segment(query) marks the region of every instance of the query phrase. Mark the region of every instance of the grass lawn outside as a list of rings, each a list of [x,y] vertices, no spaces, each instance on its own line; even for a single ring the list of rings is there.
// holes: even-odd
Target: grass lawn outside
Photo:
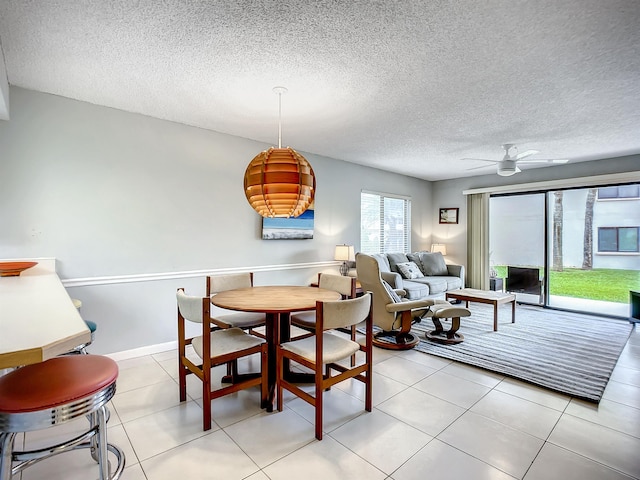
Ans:
[[[634,270],[599,269],[585,270],[574,268],[566,268],[561,272],[551,270],[550,275],[550,295],[606,301],[620,303],[629,303],[629,290],[640,291],[640,271]],[[494,266],[498,277],[506,278],[507,274],[507,266]],[[540,268],[541,276],[544,270]]]

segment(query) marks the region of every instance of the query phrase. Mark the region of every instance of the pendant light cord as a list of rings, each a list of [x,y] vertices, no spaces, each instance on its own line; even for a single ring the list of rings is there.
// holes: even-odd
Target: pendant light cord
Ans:
[[[282,148],[281,145],[282,128],[281,124],[282,114],[281,106],[282,94],[284,94],[288,91],[286,87],[278,86],[273,88],[274,94],[275,92],[278,96],[279,109],[278,112],[279,116],[278,121],[278,149]]]
[[[279,104],[279,108],[278,133],[278,147],[280,150],[281,146],[281,136],[282,132],[281,117],[282,117],[281,112],[281,105],[282,93],[278,92]]]

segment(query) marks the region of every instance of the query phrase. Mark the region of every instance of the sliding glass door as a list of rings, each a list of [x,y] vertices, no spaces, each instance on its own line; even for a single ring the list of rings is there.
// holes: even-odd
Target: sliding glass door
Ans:
[[[553,215],[548,218],[549,225],[553,232],[549,237],[549,295],[547,304],[552,307],[581,311],[601,312],[624,317],[629,316],[629,305],[630,291],[640,289],[640,253],[639,249],[640,209],[640,184],[592,188],[574,189],[547,193],[554,205]]]
[[[563,309],[628,317],[630,291],[640,291],[640,184],[550,191],[516,195],[495,196],[490,198],[490,261],[493,278],[490,283],[492,289],[515,292],[519,302],[536,304]]]

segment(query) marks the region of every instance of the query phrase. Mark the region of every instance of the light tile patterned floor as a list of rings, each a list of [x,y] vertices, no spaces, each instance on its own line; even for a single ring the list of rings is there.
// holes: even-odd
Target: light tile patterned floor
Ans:
[[[468,366],[413,351],[405,352],[375,351],[374,410],[370,413],[363,412],[363,386],[357,382],[342,383],[326,394],[324,441],[314,440],[313,410],[304,402],[287,393],[284,412],[266,413],[258,407],[259,393],[254,389],[212,401],[213,429],[202,432],[200,383],[189,380],[189,401],[181,404],[178,399],[176,352],[169,352],[122,361],[117,393],[112,402],[109,439],[124,449],[128,460],[123,480],[225,479],[276,480],[292,479],[317,480],[373,480],[464,479],[587,480],[640,479],[640,333],[634,331],[621,357],[599,406]],[[24,471],[22,480],[82,480],[97,478],[97,469],[84,450],[54,457]],[[26,444],[32,446],[82,425],[76,423],[27,435]],[[240,368],[256,368],[254,358]],[[216,377],[221,377],[223,368],[215,369]]]

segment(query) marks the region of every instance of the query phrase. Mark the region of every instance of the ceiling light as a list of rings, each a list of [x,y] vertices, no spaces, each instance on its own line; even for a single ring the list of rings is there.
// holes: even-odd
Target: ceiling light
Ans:
[[[512,160],[507,160],[505,159],[498,163],[498,168],[497,173],[501,176],[510,176],[520,171],[520,170],[516,165],[516,161]]]
[[[281,148],[281,96],[288,91],[285,87],[276,87],[272,90],[279,96],[279,111],[278,148],[272,147],[260,153],[249,163],[244,176],[244,189],[246,197],[253,209],[257,211],[262,217],[297,217],[309,208],[313,202],[316,188],[314,171],[308,161],[301,155],[290,147]]]

